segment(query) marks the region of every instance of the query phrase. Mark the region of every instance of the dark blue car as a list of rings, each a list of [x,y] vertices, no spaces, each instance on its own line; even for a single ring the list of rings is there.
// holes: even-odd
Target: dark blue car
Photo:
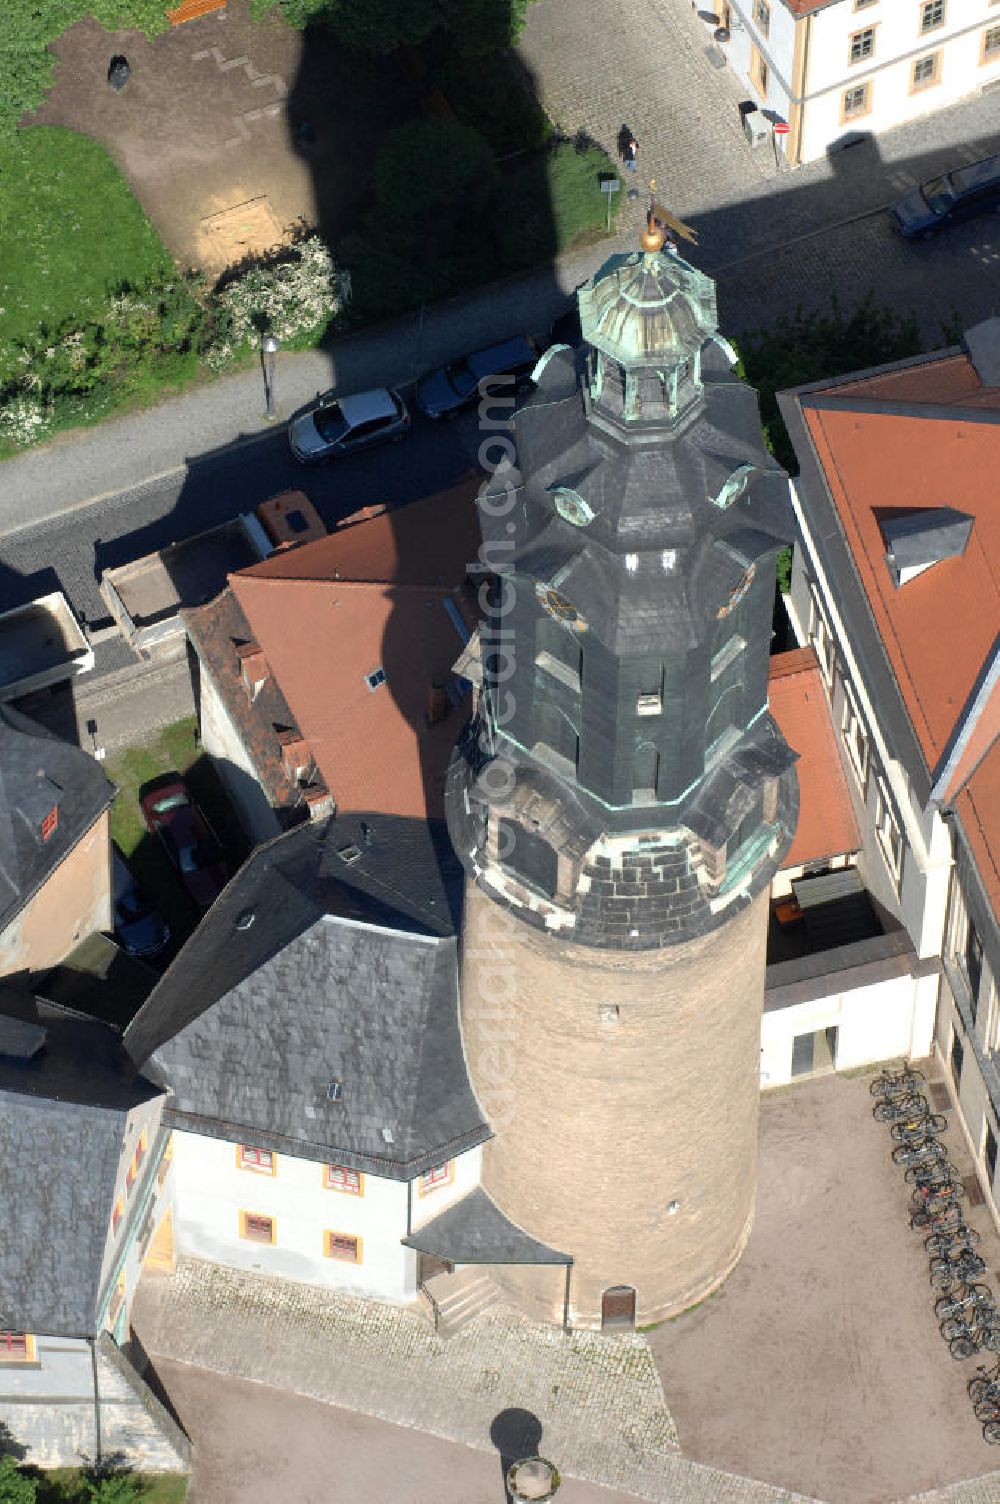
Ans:
[[[475,352],[429,374],[418,384],[415,393],[415,404],[425,415],[433,419],[453,417],[479,399],[479,383],[486,378],[502,376],[510,377],[513,385],[499,383],[492,389],[499,395],[505,395],[513,391],[521,395],[531,387],[531,373],[538,359],[537,351],[528,339],[518,336],[488,348]]]
[[[993,156],[930,179],[908,193],[889,210],[894,228],[905,238],[928,238],[946,224],[1000,208],[1000,156]]]

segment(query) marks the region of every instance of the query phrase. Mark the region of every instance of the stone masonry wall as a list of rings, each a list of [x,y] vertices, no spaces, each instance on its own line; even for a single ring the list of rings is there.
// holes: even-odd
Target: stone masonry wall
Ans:
[[[462,1023],[471,1077],[497,1135],[484,1149],[483,1182],[504,1212],[533,1235],[575,1258],[570,1317],[576,1325],[599,1325],[602,1291],[613,1284],[636,1287],[638,1324],[656,1321],[694,1304],[725,1278],[744,1248],[751,1224],[755,1192],[759,1054],[766,943],[766,893],[712,934],[669,949],[631,954],[597,951],[530,929],[471,884],[467,890],[463,952]],[[536,1316],[559,1321],[551,1283],[514,1267],[499,1277],[508,1296]]]

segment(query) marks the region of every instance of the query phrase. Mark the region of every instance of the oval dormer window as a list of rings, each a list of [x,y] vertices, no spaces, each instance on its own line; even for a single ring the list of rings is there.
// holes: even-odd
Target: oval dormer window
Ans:
[[[718,494],[712,499],[715,506],[724,509],[732,505],[745,491],[750,477],[755,467],[748,463],[740,466],[728,477]]]
[[[560,516],[573,525],[579,527],[584,527],[594,520],[595,512],[585,499],[574,490],[564,487],[553,487],[552,492],[556,509]]]

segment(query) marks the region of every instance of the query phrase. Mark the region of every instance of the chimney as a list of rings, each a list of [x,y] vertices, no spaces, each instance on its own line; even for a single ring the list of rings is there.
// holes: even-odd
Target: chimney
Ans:
[[[429,687],[427,700],[426,717],[428,725],[437,724],[447,716],[450,706],[449,699],[443,682],[435,679]]]
[[[324,819],[336,813],[336,802],[324,784],[316,784],[302,790],[302,797],[311,821],[316,821]]]
[[[259,692],[269,675],[267,660],[259,645],[253,642],[236,645],[237,657],[240,667],[242,681],[251,702],[255,701]]]
[[[313,770],[314,762],[309,744],[296,729],[292,729],[278,733],[278,741],[281,751],[283,766],[287,777],[293,783],[305,780]]]

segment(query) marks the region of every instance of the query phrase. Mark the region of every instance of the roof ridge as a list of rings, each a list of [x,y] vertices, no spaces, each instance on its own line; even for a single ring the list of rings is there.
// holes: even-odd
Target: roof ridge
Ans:
[[[816,410],[863,413],[872,416],[883,416],[932,420],[945,420],[1000,424],[1000,409],[980,406],[965,406],[960,403],[923,402],[912,398],[903,399],[876,396],[872,394],[841,395],[834,391],[825,390],[802,394],[802,406]]]

